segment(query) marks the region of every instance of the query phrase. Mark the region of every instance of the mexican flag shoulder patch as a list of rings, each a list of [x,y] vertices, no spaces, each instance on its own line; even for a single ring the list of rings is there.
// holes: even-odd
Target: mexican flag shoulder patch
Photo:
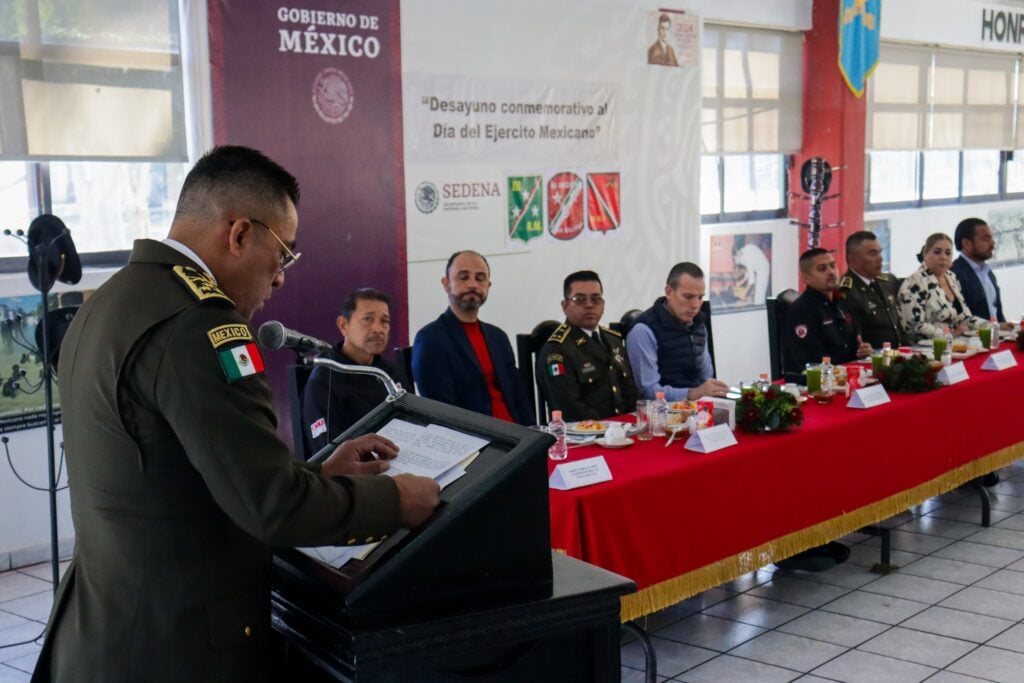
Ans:
[[[264,363],[258,347],[254,342],[244,343],[217,351],[218,357],[223,368],[228,382],[234,382],[250,376],[264,373]]]

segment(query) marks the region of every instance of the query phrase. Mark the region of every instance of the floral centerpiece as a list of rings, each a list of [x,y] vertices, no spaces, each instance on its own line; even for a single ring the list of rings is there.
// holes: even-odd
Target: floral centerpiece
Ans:
[[[893,358],[888,366],[882,368],[877,374],[877,378],[888,392],[917,393],[930,391],[938,388],[937,373],[942,365],[922,354],[916,353],[908,358],[897,356]]]
[[[785,431],[802,424],[804,417],[795,396],[775,385],[771,385],[764,391],[754,387],[744,388],[736,407],[736,419],[739,426],[746,431]]]

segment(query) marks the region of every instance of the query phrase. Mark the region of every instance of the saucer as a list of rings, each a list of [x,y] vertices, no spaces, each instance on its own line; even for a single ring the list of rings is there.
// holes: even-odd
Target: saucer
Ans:
[[[602,438],[598,438],[594,443],[605,448],[616,449],[626,448],[634,444],[634,440],[633,439],[628,437],[620,441],[609,442]]]

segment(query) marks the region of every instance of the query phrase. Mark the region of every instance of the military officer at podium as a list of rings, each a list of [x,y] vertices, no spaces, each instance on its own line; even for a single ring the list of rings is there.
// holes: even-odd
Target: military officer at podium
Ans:
[[[900,285],[892,274],[882,272],[882,247],[875,234],[869,231],[858,231],[848,236],[845,246],[848,269],[840,281],[839,286],[846,310],[851,314],[864,342],[877,349],[887,342],[896,348],[905,342],[896,297]]]
[[[580,271],[571,274],[564,279],[562,308],[566,318],[545,343],[537,357],[538,384],[550,408],[562,411],[565,420],[600,419],[633,411],[638,394],[621,335],[614,331],[598,326],[604,311],[603,289],[598,274],[592,271]]]

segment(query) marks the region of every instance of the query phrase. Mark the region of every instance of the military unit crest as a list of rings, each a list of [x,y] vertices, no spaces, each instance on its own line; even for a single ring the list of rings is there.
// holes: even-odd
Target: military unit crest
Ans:
[[[202,301],[219,299],[233,305],[233,301],[220,290],[213,278],[203,271],[190,266],[177,265],[173,267],[173,272],[189,290],[197,300]]]

